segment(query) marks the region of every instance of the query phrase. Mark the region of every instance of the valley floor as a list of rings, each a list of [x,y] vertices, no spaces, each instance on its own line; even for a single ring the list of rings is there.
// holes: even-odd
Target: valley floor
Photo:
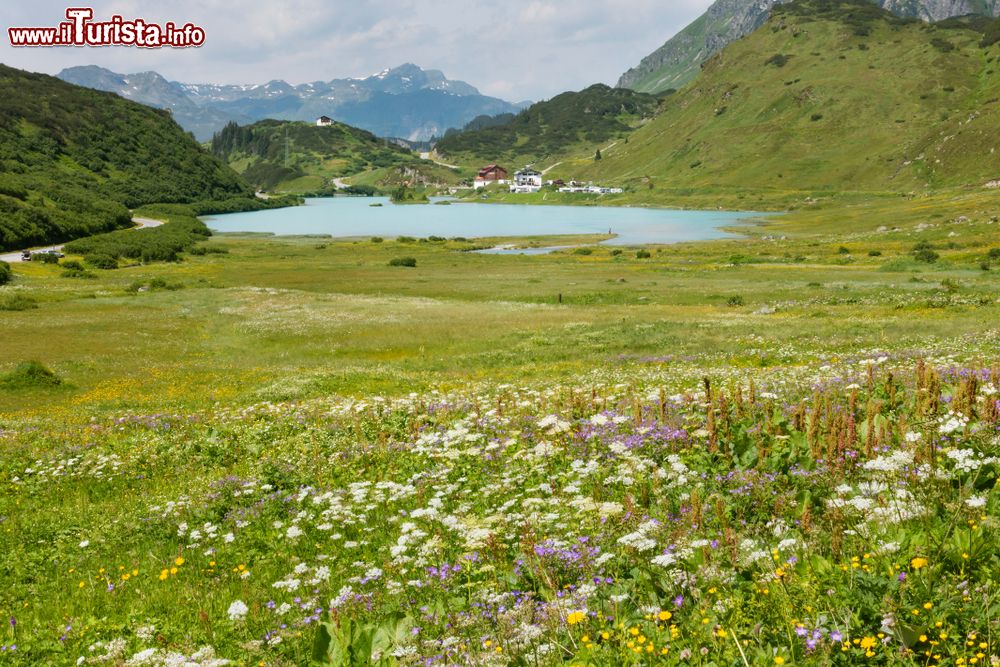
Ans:
[[[18,264],[13,284],[0,288],[0,489],[0,615],[11,620],[0,633],[0,664],[247,664],[362,663],[373,655],[385,664],[975,664],[995,659],[1000,569],[996,497],[1000,355],[1000,200],[993,192],[961,191],[918,197],[852,197],[808,203],[749,230],[748,238],[635,249],[511,257],[460,252],[455,242],[377,242],[219,234],[207,243],[227,252],[70,278],[51,265]],[[34,358],[53,370],[61,385],[18,374],[16,365]],[[559,245],[559,238],[483,240]],[[388,265],[401,256],[417,260],[414,268]]]

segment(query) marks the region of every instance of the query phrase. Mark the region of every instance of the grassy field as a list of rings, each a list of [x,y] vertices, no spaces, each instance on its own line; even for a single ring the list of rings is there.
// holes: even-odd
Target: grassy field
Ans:
[[[616,250],[581,236],[582,247],[539,256],[484,256],[466,250],[502,241],[528,245],[566,244],[564,237],[440,242],[216,235],[206,245],[221,252],[67,278],[56,265],[18,264],[13,283],[0,289],[0,489],[0,617],[0,664],[461,664],[977,664],[995,657],[998,571],[996,507],[1000,251],[995,193],[969,190],[918,197],[856,197],[800,202],[795,210],[743,229],[746,238]],[[54,372],[57,384],[17,366],[36,359]],[[415,268],[388,265],[400,257],[415,258]]]
[[[43,401],[29,391],[0,397],[4,411],[50,410],[53,405],[192,405],[219,393],[249,401],[257,395],[291,398],[317,391],[360,392],[428,387],[480,378],[542,378],[574,372],[627,355],[653,355],[663,350],[745,356],[755,340],[777,351],[793,340],[799,352],[816,352],[860,344],[899,346],[922,338],[976,331],[995,314],[999,272],[981,269],[991,248],[1000,246],[1000,228],[989,215],[996,196],[960,193],[916,200],[891,199],[788,213],[748,229],[750,238],[653,248],[649,259],[597,245],[588,256],[569,250],[542,256],[486,256],[461,251],[465,243],[408,243],[223,235],[209,242],[229,252],[96,274],[94,279],[61,278],[59,267],[32,264],[17,268],[17,281],[4,291],[37,299],[40,308],[4,313],[5,337],[0,368],[38,358],[75,388],[60,389]],[[914,261],[911,250],[921,240],[930,242],[942,257],[933,265]],[[417,268],[389,267],[390,258],[414,256]],[[158,279],[177,289],[133,290]],[[535,239],[541,245],[565,243],[565,239]]]

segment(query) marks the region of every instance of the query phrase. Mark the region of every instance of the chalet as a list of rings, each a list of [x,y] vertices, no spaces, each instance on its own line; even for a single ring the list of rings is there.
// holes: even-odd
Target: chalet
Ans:
[[[529,168],[525,168],[515,173],[514,183],[510,187],[510,192],[521,193],[526,193],[537,192],[542,186],[542,173]]]
[[[323,115],[316,119],[315,126],[330,126],[335,122],[330,117]]]
[[[479,170],[474,180],[474,187],[477,189],[484,187],[491,182],[505,183],[508,177],[508,171],[500,166],[495,164],[491,164]]]

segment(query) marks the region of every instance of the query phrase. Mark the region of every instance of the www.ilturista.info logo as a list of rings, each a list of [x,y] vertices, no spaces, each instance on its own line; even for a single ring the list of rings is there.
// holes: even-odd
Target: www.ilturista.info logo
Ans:
[[[65,15],[68,20],[54,27],[9,27],[8,32],[11,45],[15,47],[84,46],[133,46],[147,48],[173,47],[180,48],[201,46],[205,40],[205,29],[191,23],[180,25],[170,22],[161,25],[140,19],[126,20],[116,14],[107,21],[92,21],[94,13],[92,8],[74,7],[66,9]]]

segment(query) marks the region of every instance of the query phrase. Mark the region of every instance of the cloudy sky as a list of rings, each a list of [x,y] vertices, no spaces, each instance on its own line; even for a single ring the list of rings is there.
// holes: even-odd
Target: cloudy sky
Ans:
[[[545,99],[566,89],[578,89],[594,82],[614,83],[619,75],[704,11],[712,0],[460,0],[239,0],[115,0],[102,3],[68,3],[72,6],[93,6],[96,20],[106,20],[115,14],[155,22],[195,23],[207,31],[206,45],[196,49],[143,49],[127,47],[11,48],[5,31],[8,26],[53,26],[63,20],[67,4],[48,0],[20,1],[2,0],[3,31],[0,62],[16,67],[53,74],[70,65],[97,64],[122,73],[155,70],[172,80],[196,83],[262,83],[276,78],[297,83],[365,75],[407,62],[442,71],[450,78],[465,80],[485,93],[513,101]]]

